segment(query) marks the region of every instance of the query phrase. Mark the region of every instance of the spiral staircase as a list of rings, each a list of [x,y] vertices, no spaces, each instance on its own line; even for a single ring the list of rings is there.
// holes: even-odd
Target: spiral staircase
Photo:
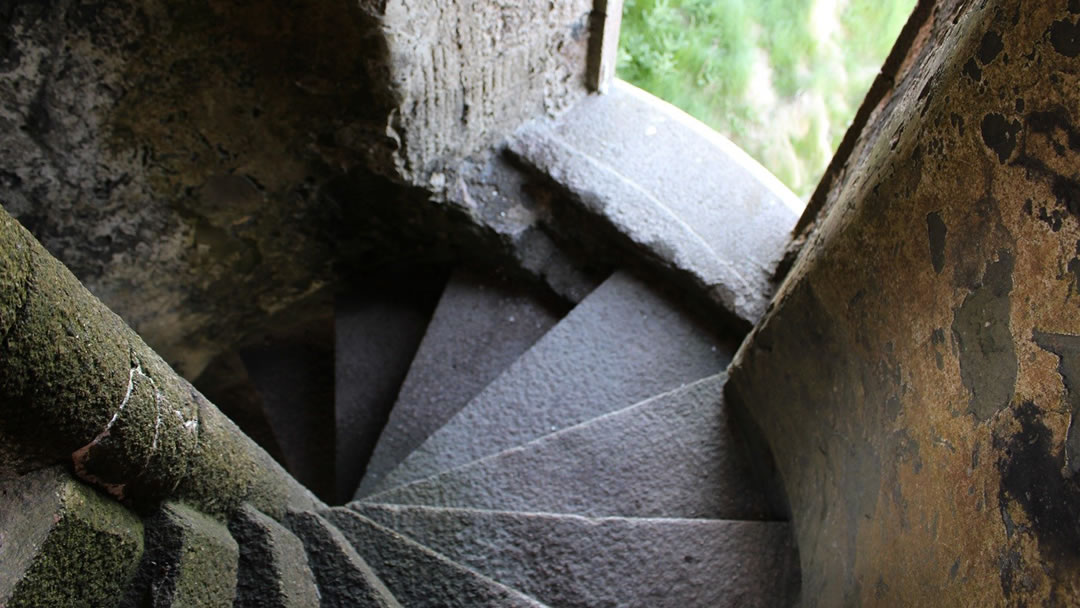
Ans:
[[[122,528],[86,504],[110,503],[59,469],[48,469],[0,485],[0,500],[9,507],[30,494],[56,496],[52,501],[25,502],[26,515],[0,515],[3,527],[42,528],[35,542],[17,549],[0,544],[9,574],[0,578],[0,607],[33,606],[36,597],[65,597],[54,605],[189,606],[630,607],[792,606],[799,600],[799,566],[782,489],[744,416],[724,403],[725,370],[743,336],[688,301],[686,284],[710,287],[709,267],[748,277],[725,247],[763,247],[743,232],[743,242],[704,247],[709,230],[677,210],[701,205],[693,188],[708,190],[716,184],[681,184],[667,195],[643,174],[621,173],[588,146],[618,142],[618,133],[572,141],[555,126],[511,147],[524,163],[552,176],[588,209],[688,280],[667,282],[633,264],[615,271],[569,310],[536,290],[463,268],[453,271],[424,327],[393,405],[351,499],[342,505],[290,510],[275,518],[248,504],[220,522],[181,502],[168,501],[141,521],[144,537],[126,540],[134,557],[116,562],[103,589],[51,589],[45,596],[29,587],[63,585],[65,565],[43,564],[54,528],[70,517],[107,536]],[[285,463],[305,461],[309,470],[332,466],[345,450],[340,432],[335,455],[310,434],[292,442],[280,439],[318,413],[298,409],[274,428]],[[354,341],[388,331],[386,317],[373,316],[360,323],[338,311],[336,369],[342,370]],[[781,205],[741,159],[722,178],[740,197],[763,199],[765,222]],[[640,100],[617,94],[600,103],[625,103],[643,113]],[[665,136],[701,139],[670,123]],[[385,378],[355,378],[359,384],[396,382],[392,369]],[[770,257],[777,260],[787,238],[772,239]],[[717,230],[731,230],[741,219],[714,221]],[[559,170],[594,164],[591,176]],[[699,145],[710,154],[728,155],[709,140]],[[702,161],[684,141],[674,151]],[[618,148],[653,145],[654,128],[645,139]],[[338,406],[351,390],[338,379]],[[794,217],[788,222],[769,233],[786,236]],[[757,285],[755,297],[763,303],[768,295]],[[739,317],[751,307],[731,306]],[[732,301],[730,288],[718,299]],[[673,174],[696,170],[682,165]]]

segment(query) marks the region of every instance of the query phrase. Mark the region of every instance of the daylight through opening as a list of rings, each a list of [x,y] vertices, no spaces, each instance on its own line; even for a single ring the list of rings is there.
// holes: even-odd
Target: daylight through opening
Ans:
[[[617,68],[617,76],[673,104],[730,138],[806,201],[817,184],[915,4],[915,0],[624,0]]]

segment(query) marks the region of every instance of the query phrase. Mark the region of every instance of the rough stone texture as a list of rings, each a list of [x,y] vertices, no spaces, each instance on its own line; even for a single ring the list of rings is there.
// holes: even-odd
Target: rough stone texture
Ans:
[[[494,232],[517,266],[527,274],[538,278],[558,296],[572,303],[578,303],[612,272],[616,262],[610,249],[610,239],[600,238],[594,226],[585,227],[590,233],[590,239],[575,239],[554,229],[553,189],[538,184],[533,176],[512,160],[505,150],[504,141],[496,147],[468,158],[454,171],[447,172],[447,189],[444,195],[449,206],[464,210],[475,222]],[[584,242],[592,246],[586,251],[573,251],[566,245]],[[481,252],[481,257],[490,258],[494,251]]]
[[[915,7],[858,110],[796,226],[795,233],[784,260],[777,271],[777,282],[785,276],[798,253],[815,229],[817,220],[823,217],[849,182],[858,176],[857,167],[865,160],[878,138],[884,134],[881,128],[885,122],[883,118],[897,111],[916,87],[921,67],[937,49],[968,0],[917,0]]]
[[[766,480],[757,479],[740,439],[735,433],[721,395],[726,376],[716,376],[432,477],[364,498],[365,502],[389,503],[602,516],[750,519],[784,518],[783,504],[771,504],[763,488]]]
[[[400,604],[392,593],[376,575],[362,556],[356,552],[342,533],[323,517],[313,512],[290,512],[286,517],[286,524],[302,539],[315,575],[320,594],[320,607],[325,608],[401,608]]]
[[[234,608],[308,608],[319,604],[319,593],[302,542],[283,526],[251,506],[246,504],[229,520],[228,528],[239,547],[238,578]]]
[[[205,607],[232,608],[236,595],[237,581],[238,547],[225,525],[180,503],[166,503],[146,522],[146,551],[141,562],[134,582],[128,590],[120,604],[124,608],[170,608]]]
[[[706,326],[697,322],[665,294],[620,271],[605,282],[472,401],[378,484],[376,490],[386,489],[444,471],[578,423],[633,404],[641,400],[720,371],[729,360],[730,347],[714,337]]]
[[[594,608],[599,606],[687,608],[792,606],[799,590],[798,559],[788,523],[661,518],[585,518],[565,515],[370,505],[357,505],[358,512],[383,525],[403,533],[426,546],[489,577],[560,608]]]
[[[279,520],[287,509],[312,509],[324,504],[286,472],[284,468],[250,439],[212,404],[192,389],[192,393],[199,405],[199,443],[189,462],[188,473],[172,493],[174,497],[191,502],[207,513],[226,517],[247,502]]]
[[[953,13],[936,13],[930,31],[941,32],[892,113],[881,117],[873,147],[846,167],[848,178],[782,287],[771,310],[739,353],[731,372],[729,400],[742,402],[753,412],[773,450],[790,499],[803,572],[805,605],[1073,605],[1080,602],[1080,493],[1074,471],[1075,336],[1080,335],[1078,136],[1080,4],[1063,0],[1039,3],[987,0]]]
[[[4,468],[25,468],[72,461],[77,475],[121,498],[149,502],[168,496],[185,498],[210,513],[226,513],[248,500],[267,513],[281,513],[286,505],[311,508],[319,502],[146,346],[136,334],[85,289],[66,268],[46,252],[27,231],[0,208],[0,244],[8,248],[0,256],[25,261],[22,285],[13,290],[27,294],[2,342],[0,373],[0,435],[8,435],[7,446],[15,459],[4,462]]]
[[[385,126],[396,147],[381,164],[387,173],[441,190],[446,176],[439,171],[442,165],[456,165],[459,160],[495,142],[524,121],[545,113],[554,114],[585,95],[586,73],[592,0],[553,2],[534,0],[512,3],[495,3],[482,0],[459,0],[421,5],[400,0],[379,1],[363,0],[360,8],[375,18],[381,31],[385,65],[378,81],[397,105]]]
[[[339,295],[335,303],[334,414],[336,443],[336,500],[339,504],[347,501],[356,491],[395,402],[397,396],[426,330],[440,290],[445,283],[445,275],[431,276],[396,273],[385,277],[358,282],[351,292]]]
[[[239,354],[258,395],[262,410],[282,451],[284,463],[290,474],[324,501],[334,502],[335,417],[334,412],[334,352],[331,332],[326,330],[304,341],[284,340],[250,346],[241,350]]]
[[[557,304],[534,293],[495,278],[484,278],[473,272],[458,270],[449,280],[432,317],[368,464],[363,481],[356,492],[358,496],[367,494],[381,478],[450,418],[552,327],[565,310]]]
[[[361,555],[375,567],[380,577],[400,600],[410,608],[542,608],[542,604],[506,586],[455,562],[348,509],[334,507],[325,514],[337,525]]]
[[[2,314],[7,325],[0,362],[0,427],[23,452],[18,456],[24,467],[74,460],[78,474],[122,496],[129,483],[149,493],[167,493],[186,472],[186,462],[195,447],[198,431],[197,409],[184,382],[122,322],[95,298],[27,232],[5,212],[0,209],[0,231],[4,232],[2,257],[18,260],[14,268],[22,284],[10,286],[13,294],[25,293],[20,306]]]
[[[14,608],[103,606],[115,601],[135,572],[143,551],[143,527],[139,519],[119,505],[73,479],[58,466],[33,472],[17,479],[0,481],[0,606]]]
[[[622,234],[706,292],[747,327],[762,315],[772,290],[770,280],[784,252],[803,204],[785,186],[730,141],[667,103],[624,82],[616,80],[609,94],[589,97],[557,120],[533,124],[514,134],[508,145],[516,156],[569,191],[576,202],[614,226]]]
[[[50,2],[11,0],[0,13],[0,200],[27,225],[101,297],[191,378],[198,373],[227,337],[235,339],[260,318],[307,297],[329,279],[333,247],[322,235],[342,214],[319,193],[323,186],[346,170],[367,147],[384,145],[379,124],[387,111],[374,102],[365,62],[371,55],[369,29],[348,2],[273,0],[224,4],[193,0],[180,1]]]

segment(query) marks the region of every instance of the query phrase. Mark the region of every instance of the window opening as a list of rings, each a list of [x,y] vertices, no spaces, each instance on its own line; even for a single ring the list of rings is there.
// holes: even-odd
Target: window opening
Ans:
[[[915,0],[624,0],[617,58],[617,76],[667,101],[728,137],[772,172],[805,201],[816,186],[915,4]]]

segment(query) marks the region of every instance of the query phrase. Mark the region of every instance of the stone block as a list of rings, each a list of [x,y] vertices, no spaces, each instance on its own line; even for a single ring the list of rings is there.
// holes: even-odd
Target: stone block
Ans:
[[[238,581],[235,608],[302,608],[319,605],[319,593],[302,542],[286,528],[271,518],[246,504],[233,516],[228,525],[229,530],[239,547]]]
[[[134,581],[120,604],[125,608],[232,608],[236,595],[239,550],[225,525],[208,516],[180,503],[166,503],[146,521],[146,550]]]
[[[729,140],[672,105],[623,81],[614,81],[609,94],[590,96],[554,122],[537,122],[518,131],[509,142],[510,150],[529,166],[560,184],[580,207],[603,220],[640,247],[705,290],[732,315],[738,324],[749,327],[763,314],[772,291],[771,278],[785,250],[803,204],[786,186]]]
[[[401,608],[393,594],[376,575],[371,566],[360,556],[341,532],[325,518],[314,512],[290,512],[286,518],[286,524],[302,540],[315,575],[321,598],[319,604],[321,608]]]
[[[14,480],[0,482],[0,606],[7,608],[77,608],[107,605],[117,597],[134,574],[143,550],[143,527],[138,518],[119,504],[69,476],[61,467],[38,470]]]

